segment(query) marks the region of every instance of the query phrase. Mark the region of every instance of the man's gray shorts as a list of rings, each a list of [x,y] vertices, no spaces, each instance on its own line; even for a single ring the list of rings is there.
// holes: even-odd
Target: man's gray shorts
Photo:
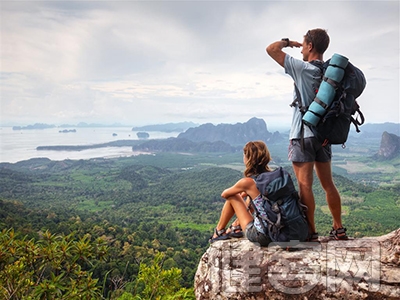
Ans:
[[[331,146],[330,144],[323,146],[314,136],[309,138],[304,138],[303,143],[304,143],[303,150],[301,144],[301,139],[294,139],[290,140],[288,156],[289,161],[296,162],[330,162],[332,157]]]

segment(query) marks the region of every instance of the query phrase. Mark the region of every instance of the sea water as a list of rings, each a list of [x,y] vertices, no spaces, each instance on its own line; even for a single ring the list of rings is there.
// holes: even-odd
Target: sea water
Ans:
[[[71,128],[76,130],[76,132],[59,133],[59,131],[70,128],[29,129],[23,130],[13,130],[12,127],[0,127],[0,162],[7,162],[12,163],[33,158],[45,157],[52,160],[79,159],[86,159],[102,157],[116,157],[136,155],[140,153],[132,151],[132,147],[107,147],[75,151],[36,150],[37,146],[72,145],[91,145],[105,143],[120,140],[138,140],[137,131],[132,131],[131,127],[107,127],[85,128]],[[150,136],[149,139],[159,139],[178,136],[179,132],[148,132]]]

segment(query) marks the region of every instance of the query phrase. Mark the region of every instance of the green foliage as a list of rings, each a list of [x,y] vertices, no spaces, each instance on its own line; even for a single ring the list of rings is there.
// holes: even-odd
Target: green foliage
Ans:
[[[80,299],[86,299],[101,298],[101,290],[98,285],[98,279],[93,278],[90,270],[93,266],[92,262],[97,260],[101,261],[107,253],[107,248],[103,241],[99,240],[91,242],[87,236],[75,240],[73,235],[64,236],[60,235],[54,235],[46,231],[39,240],[19,238],[12,229],[1,231],[0,238],[0,290],[0,295],[2,299]]]
[[[141,262],[138,276],[135,282],[135,290],[132,297],[126,292],[120,297],[116,299],[121,300],[125,299],[140,300],[150,300],[154,299],[167,300],[184,300],[195,299],[193,289],[181,288],[180,284],[181,276],[181,270],[173,267],[167,270],[162,268],[164,256],[162,253],[158,253],[155,257],[151,265],[147,265]]]
[[[28,240],[43,246],[43,232],[49,229],[62,237],[70,237],[68,241],[77,245],[79,240],[86,237],[86,243],[100,238],[107,244],[108,252],[106,261],[91,257],[87,260],[77,260],[82,272],[88,272],[103,297],[144,297],[145,286],[155,283],[137,280],[149,268],[153,267],[158,254],[163,252],[162,269],[166,277],[171,276],[178,281],[179,289],[174,289],[177,299],[186,299],[185,293],[190,296],[190,290],[199,259],[208,246],[208,239],[218,219],[223,203],[221,192],[242,177],[243,166],[241,153],[219,154],[201,154],[183,155],[167,153],[157,153],[157,155],[143,155],[127,158],[54,162],[46,159],[36,159],[15,164],[0,164],[0,229],[13,228]],[[343,221],[350,235],[379,235],[399,228],[396,219],[400,212],[399,185],[377,186],[350,180],[343,171],[342,176],[335,174],[334,178],[341,195],[344,208]],[[313,188],[317,204],[316,215],[317,228],[321,235],[329,233],[333,219],[326,208],[325,196],[316,178]],[[54,271],[54,278],[45,269],[45,278],[38,283],[35,279],[29,291],[36,289],[43,295],[50,293],[66,295],[66,289],[57,287],[53,282],[66,282],[66,275],[62,276],[61,271]],[[33,270],[23,266],[24,271],[28,276]],[[75,256],[70,253],[66,259],[73,261]],[[291,166],[286,166],[287,170],[293,175]],[[162,283],[158,283],[161,290],[165,289]],[[82,247],[87,247],[84,241]]]

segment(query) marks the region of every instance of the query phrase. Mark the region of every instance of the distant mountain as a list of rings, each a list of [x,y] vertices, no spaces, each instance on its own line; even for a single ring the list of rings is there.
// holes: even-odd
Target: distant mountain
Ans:
[[[170,132],[183,132],[189,128],[198,126],[199,125],[192,122],[181,122],[179,123],[168,123],[164,124],[148,125],[140,127],[134,127],[133,126],[132,131],[151,131]]]
[[[57,126],[53,125],[46,124],[40,123],[36,123],[32,125],[22,126],[13,126],[12,129],[15,130],[25,130],[42,129],[54,128]]]
[[[196,142],[212,142],[221,141],[234,146],[238,145],[242,146],[249,141],[254,140],[262,140],[266,142],[273,142],[273,141],[281,138],[280,134],[278,133],[273,134],[268,131],[264,120],[255,117],[244,123],[214,125],[210,123],[204,124],[194,128],[190,128],[186,131],[178,135],[178,138],[184,138]]]
[[[400,137],[394,134],[389,133],[385,131],[382,135],[381,143],[380,148],[376,156],[379,159],[385,160],[389,160],[394,158],[400,155]]]

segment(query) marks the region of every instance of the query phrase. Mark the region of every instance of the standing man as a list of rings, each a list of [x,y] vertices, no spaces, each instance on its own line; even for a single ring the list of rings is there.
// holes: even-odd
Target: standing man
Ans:
[[[323,55],[328,47],[330,39],[326,31],[322,29],[308,30],[302,42],[292,41],[287,38],[275,42],[269,45],[266,49],[267,53],[280,65],[285,69],[285,73],[289,74],[295,82],[295,88],[293,105],[293,115],[290,136],[290,141],[288,158],[292,163],[293,169],[298,182],[301,201],[309,208],[306,214],[309,222],[310,232],[309,241],[318,241],[318,234],[316,230],[314,217],[315,207],[315,201],[312,188],[313,180],[313,171],[314,167],[325,193],[327,202],[333,218],[333,224],[330,236],[338,240],[347,239],[346,228],[343,227],[341,219],[341,199],[338,191],[333,181],[331,169],[331,144],[323,145],[316,139],[308,126],[302,123],[302,116],[301,107],[308,107],[314,99],[322,77],[322,70],[314,64],[323,64]],[[303,60],[295,59],[281,50],[286,47],[297,48],[302,47]],[[301,101],[297,101],[300,97]]]

